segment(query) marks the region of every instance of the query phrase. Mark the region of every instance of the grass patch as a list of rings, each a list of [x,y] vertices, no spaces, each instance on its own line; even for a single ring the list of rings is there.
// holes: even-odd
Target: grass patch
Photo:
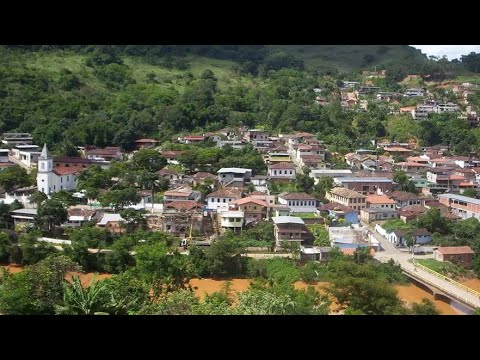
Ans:
[[[303,219],[318,219],[320,218],[313,213],[296,213],[294,215]]]
[[[470,272],[466,269],[460,266],[454,264],[450,262],[442,262],[432,259],[420,259],[415,261],[424,266],[443,275],[448,277],[452,279],[456,279],[464,277],[470,277]]]
[[[401,220],[399,219],[395,219],[393,220],[388,220],[381,224],[382,228],[389,232],[396,230],[413,230],[414,228],[413,226],[407,223],[405,223]]]

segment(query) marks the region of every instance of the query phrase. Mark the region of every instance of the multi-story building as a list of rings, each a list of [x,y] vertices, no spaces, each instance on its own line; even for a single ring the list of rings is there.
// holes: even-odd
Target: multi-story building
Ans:
[[[174,201],[190,201],[199,202],[202,196],[201,192],[193,190],[188,186],[183,186],[172,190],[166,191],[163,196],[163,200],[164,204],[167,204]]]
[[[460,195],[452,194],[442,194],[437,196],[440,203],[447,206],[451,208],[452,213],[464,219],[474,217],[480,220],[480,200]]]
[[[304,213],[315,212],[317,211],[318,199],[306,193],[285,193],[278,195],[278,200],[280,204],[287,205],[290,209],[292,213]]]
[[[391,179],[378,177],[343,177],[341,178],[335,178],[334,180],[336,184],[346,188],[352,190],[359,192],[365,195],[376,194],[380,193],[391,192],[393,188],[393,182]]]
[[[360,210],[366,208],[367,204],[366,203],[366,196],[360,193],[346,188],[337,187],[332,189],[326,193],[326,199],[332,202],[340,204],[351,208],[355,210]]]
[[[402,191],[394,191],[388,195],[389,198],[396,202],[396,203],[397,208],[402,208],[407,206],[416,205],[422,205],[422,207],[425,203],[425,198],[422,197],[413,193],[406,192]]]
[[[164,209],[161,215],[162,222],[162,231],[179,236],[185,236],[192,228],[192,231],[201,232],[203,229],[203,215],[202,210],[204,205],[200,203],[190,200],[184,201],[175,201],[167,203],[164,207]]]
[[[234,201],[241,198],[241,193],[233,190],[218,190],[207,195],[207,209],[212,210],[224,209],[228,209],[230,202]]]
[[[296,167],[293,163],[285,162],[282,162],[271,165],[268,166],[268,174],[271,180],[284,180],[289,181],[295,179],[296,175]]]
[[[220,209],[218,212],[218,216],[221,229],[224,231],[231,230],[235,232],[239,232],[243,226],[244,222],[244,215],[243,211],[237,210]]]
[[[247,197],[230,202],[230,210],[239,210],[244,213],[244,217],[245,223],[256,222],[256,221],[265,220],[267,217],[269,205],[265,201],[257,199],[251,197]]]
[[[277,249],[280,248],[283,242],[296,242],[302,245],[310,239],[310,234],[307,227],[302,219],[298,217],[288,216],[279,216],[271,218],[274,223],[274,233],[276,241],[276,245]]]
[[[258,129],[251,129],[247,131],[245,135],[245,139],[249,142],[264,140],[268,140],[269,138],[269,132],[267,131],[262,130]]]
[[[222,168],[217,171],[218,176],[218,180],[221,185],[229,185],[233,183],[238,183],[239,186],[243,186],[246,181],[250,180],[252,173],[252,169],[238,168]]]

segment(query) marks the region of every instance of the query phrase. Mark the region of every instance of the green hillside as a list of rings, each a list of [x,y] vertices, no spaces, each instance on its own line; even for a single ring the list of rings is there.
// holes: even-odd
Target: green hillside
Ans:
[[[270,45],[273,50],[290,54],[303,60],[307,66],[313,66],[325,69],[337,69],[340,71],[350,71],[368,67],[392,64],[405,62],[412,63],[422,63],[428,61],[427,57],[418,50],[412,47],[405,45],[287,45]]]

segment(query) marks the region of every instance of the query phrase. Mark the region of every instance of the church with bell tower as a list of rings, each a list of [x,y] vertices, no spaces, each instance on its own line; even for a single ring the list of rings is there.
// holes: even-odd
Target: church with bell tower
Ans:
[[[37,190],[48,195],[63,190],[69,191],[76,190],[77,184],[78,169],[66,167],[54,167],[54,163],[46,144],[44,144],[41,154],[38,159],[37,174]]]

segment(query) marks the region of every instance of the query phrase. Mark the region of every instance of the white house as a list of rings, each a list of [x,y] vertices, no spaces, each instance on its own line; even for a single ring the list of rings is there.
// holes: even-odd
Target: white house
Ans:
[[[317,210],[318,200],[314,197],[306,193],[287,193],[285,194],[279,194],[278,200],[280,204],[287,205],[290,209],[292,213],[303,213],[316,212]]]
[[[229,230],[238,231],[242,228],[244,221],[244,211],[232,211],[221,209],[218,214],[220,221],[220,225],[223,230]]]
[[[241,198],[241,194],[237,192],[230,190],[219,190],[209,194],[206,198],[207,198],[207,209],[212,210],[224,209],[228,209],[230,202]]]
[[[37,186],[38,190],[48,195],[62,190],[66,190],[68,191],[76,189],[78,180],[77,177],[80,170],[77,168],[58,166],[54,168],[53,165],[53,159],[50,155],[46,143],[44,146],[38,161]]]
[[[217,171],[218,176],[218,180],[222,185],[226,185],[233,182],[240,182],[242,186],[246,180],[249,180],[252,174],[252,170],[243,168],[222,168]]]
[[[282,162],[271,165],[268,166],[268,174],[271,179],[295,179],[296,175],[296,166],[292,163],[285,162]]]
[[[352,176],[352,171],[348,169],[337,169],[339,170],[331,169],[312,169],[309,174],[310,177],[314,179],[316,185],[317,184],[318,184],[321,178],[326,177],[336,178],[343,177],[348,177]]]
[[[18,164],[25,168],[31,169],[35,166],[40,155],[39,148],[39,146],[35,145],[28,145],[22,144],[24,145],[16,145],[11,151],[12,157],[16,160]]]

